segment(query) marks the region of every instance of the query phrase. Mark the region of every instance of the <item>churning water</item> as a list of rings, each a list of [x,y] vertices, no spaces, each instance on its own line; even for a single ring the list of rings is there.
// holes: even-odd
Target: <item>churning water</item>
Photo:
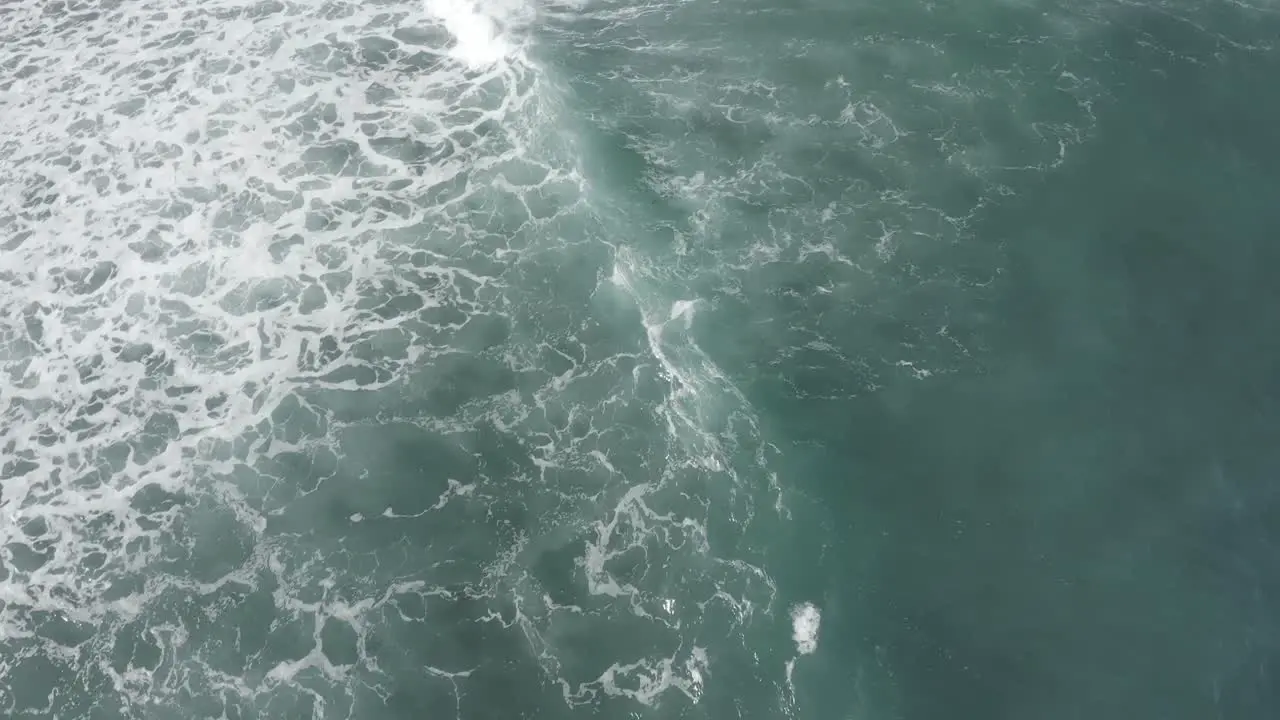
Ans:
[[[2,0],[0,12],[0,716],[19,718],[798,718],[996,720],[1274,718],[1280,709],[1280,169],[1280,8],[1268,0],[869,2],[862,0],[425,0]]]

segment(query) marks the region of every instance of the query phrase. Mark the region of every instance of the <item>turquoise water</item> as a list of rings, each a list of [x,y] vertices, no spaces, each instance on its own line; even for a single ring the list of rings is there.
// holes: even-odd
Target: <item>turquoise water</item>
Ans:
[[[1280,711],[1278,490],[1280,406],[1280,244],[1280,9],[1270,2],[668,2],[485,0],[338,2],[106,1],[0,4],[0,716],[19,718],[840,718],[854,720],[1270,719]]]

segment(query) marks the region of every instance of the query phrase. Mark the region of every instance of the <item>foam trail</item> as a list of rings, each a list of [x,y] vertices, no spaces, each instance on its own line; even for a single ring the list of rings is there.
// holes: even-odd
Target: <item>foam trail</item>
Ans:
[[[817,650],[819,633],[821,622],[821,612],[813,603],[803,602],[793,606],[790,614],[792,627],[792,639],[796,646],[797,655],[786,662],[785,669],[785,680],[792,706],[794,707],[796,695],[793,679],[796,661],[802,656],[813,654]]]
[[[398,684],[447,692],[457,716],[517,670],[575,687],[569,704],[698,702],[720,656],[694,636],[739,636],[775,592],[764,571],[710,547],[712,507],[746,528],[755,509],[738,471],[753,472],[759,434],[744,400],[692,341],[695,301],[671,303],[642,262],[630,269],[645,329],[604,342],[581,340],[600,329],[570,272],[602,258],[583,178],[562,138],[552,84],[523,52],[531,7],[517,2],[138,0],[94,9],[28,3],[5,7],[0,42],[0,136],[0,438],[0,716],[149,717],[177,712],[230,717],[359,717],[380,712]],[[635,631],[638,642],[581,664],[567,638],[580,622]],[[424,480],[439,486],[417,507],[385,477],[425,444]],[[427,660],[440,634],[484,625],[493,644]],[[540,575],[534,559],[567,548],[582,552],[565,563],[580,586]],[[33,676],[52,687],[76,682],[100,693],[8,692]]]
[[[536,130],[537,78],[512,41],[479,12],[427,15],[420,3],[279,2],[143,0],[84,8],[26,4],[5,6],[0,28],[0,67],[22,69],[0,78],[0,255],[0,627],[0,715],[141,717],[167,706],[232,694],[237,716],[254,716],[290,693],[319,693],[331,708],[350,692],[342,667],[371,667],[362,653],[368,618],[386,599],[343,599],[324,556],[300,542],[281,542],[276,525],[311,488],[298,488],[281,463],[301,462],[338,484],[347,428],[337,413],[351,397],[394,390],[449,349],[458,325],[439,316],[491,318],[505,270],[518,256],[501,221],[521,224],[525,195],[572,194],[573,180],[527,147]],[[223,662],[241,633],[227,614],[251,600],[281,627],[315,624],[315,647],[286,662],[245,650],[234,673]],[[8,679],[36,676],[53,683],[76,678],[104,689],[94,710],[81,696],[16,698]],[[320,628],[345,626],[354,649],[330,661]],[[465,67],[433,60],[449,50],[436,28],[458,33]],[[221,619],[210,626],[175,609],[185,604]],[[326,678],[323,691],[299,689],[317,669]]]

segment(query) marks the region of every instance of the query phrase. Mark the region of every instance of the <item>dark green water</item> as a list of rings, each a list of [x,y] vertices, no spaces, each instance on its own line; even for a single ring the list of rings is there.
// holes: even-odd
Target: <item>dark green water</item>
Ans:
[[[0,333],[0,716],[20,718],[835,718],[853,720],[1259,720],[1280,715],[1280,169],[1280,7],[1240,2],[669,2],[187,3],[183,1],[0,7]],[[820,622],[810,637],[796,629],[804,607]]]

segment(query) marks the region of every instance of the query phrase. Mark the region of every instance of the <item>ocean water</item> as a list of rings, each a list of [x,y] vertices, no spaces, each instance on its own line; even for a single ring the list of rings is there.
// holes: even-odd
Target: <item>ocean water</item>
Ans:
[[[1280,5],[1271,0],[736,0],[5,0],[0,3],[0,717],[73,719],[790,718],[797,720],[1247,720],[1280,717]]]

